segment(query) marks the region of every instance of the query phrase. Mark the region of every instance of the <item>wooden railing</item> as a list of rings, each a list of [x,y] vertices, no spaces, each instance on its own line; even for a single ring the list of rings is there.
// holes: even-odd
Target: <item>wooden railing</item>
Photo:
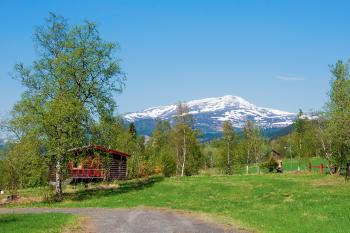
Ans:
[[[98,163],[99,164],[95,167],[94,167],[90,165],[87,167],[84,166],[84,164],[83,162],[81,167],[74,167],[74,162],[72,161],[70,161],[69,166],[70,177],[73,178],[105,178],[107,173],[105,169],[100,169],[100,164]]]
[[[91,169],[77,168],[74,168],[70,169],[70,176],[73,178],[102,178],[106,177],[106,170],[104,169]]]
[[[308,166],[310,173],[312,170],[312,168],[316,168],[319,169],[320,174],[323,174],[324,173],[324,169],[325,167],[322,162],[320,165],[312,165],[310,162],[309,164],[309,168]]]

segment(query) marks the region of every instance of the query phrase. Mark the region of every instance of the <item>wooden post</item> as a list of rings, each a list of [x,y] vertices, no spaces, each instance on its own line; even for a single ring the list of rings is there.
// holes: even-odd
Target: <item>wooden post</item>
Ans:
[[[309,171],[310,173],[312,168],[311,166],[311,162],[309,162],[309,167],[308,165]]]
[[[320,174],[324,174],[323,173],[324,166],[322,162],[320,165]]]
[[[73,174],[74,162],[72,161],[70,161],[70,175],[72,178]]]
[[[82,177],[84,177],[85,176],[84,163],[82,161]]]

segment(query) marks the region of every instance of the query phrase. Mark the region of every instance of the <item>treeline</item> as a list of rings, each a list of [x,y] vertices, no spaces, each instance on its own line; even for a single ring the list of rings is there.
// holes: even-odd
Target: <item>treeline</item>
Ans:
[[[137,133],[136,128],[134,124],[126,125],[121,118],[113,118],[107,122],[103,121],[95,126],[93,131],[91,140],[94,144],[103,145],[123,151],[131,155],[128,161],[128,178],[136,178],[161,173],[167,176],[172,176],[176,175],[180,176],[197,174],[202,165],[202,158],[201,147],[198,140],[199,131],[193,130],[193,117],[189,114],[187,105],[178,102],[177,109],[177,113],[175,117],[175,124],[171,125],[168,121],[159,120],[156,125],[151,137],[146,137]]]
[[[171,126],[169,122],[159,120],[150,138],[137,134],[136,129],[134,124],[126,125],[122,118],[118,117],[106,117],[89,125],[88,131],[79,138],[81,145],[93,144],[98,145],[103,145],[110,148],[115,148],[131,155],[128,161],[128,178],[137,178],[159,173],[169,176],[179,175],[180,176],[198,174],[199,170],[202,166],[202,159],[201,146],[198,140],[198,131],[192,129],[193,125],[193,118],[188,112],[188,108],[185,104],[179,103],[177,107],[178,113],[175,118],[175,125]],[[5,149],[1,151],[0,158],[0,186],[12,190],[19,188],[30,187],[45,185],[48,183],[48,167],[52,158],[57,158],[56,154],[50,154],[46,140],[41,139],[39,135],[32,132],[21,131],[21,136],[17,139],[8,143]],[[71,158],[68,152],[61,161],[62,163],[62,173],[67,167],[67,163]],[[13,124],[17,122],[18,118],[13,118],[11,121],[6,123],[7,127],[20,132]]]

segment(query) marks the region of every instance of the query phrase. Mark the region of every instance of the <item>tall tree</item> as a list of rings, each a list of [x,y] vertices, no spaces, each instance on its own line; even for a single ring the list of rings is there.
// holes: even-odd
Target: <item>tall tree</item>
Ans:
[[[230,121],[225,121],[223,124],[223,139],[224,145],[223,154],[222,165],[223,171],[227,174],[232,174],[233,172],[234,160],[234,156],[235,150],[238,145],[238,136],[235,131]]]
[[[193,124],[193,118],[191,114],[189,114],[189,110],[188,106],[184,103],[179,102],[177,106],[177,113],[175,117],[177,134],[178,136],[179,134],[182,139],[182,147],[181,149],[182,153],[182,157],[180,160],[179,151],[181,150],[177,149],[177,151],[178,157],[181,162],[181,176],[184,176],[185,167],[186,163],[186,157],[188,150],[187,145],[189,142],[187,136],[192,130],[191,128]]]
[[[245,151],[246,163],[246,173],[249,173],[249,165],[254,161],[256,165],[259,170],[257,171],[260,172],[260,170],[258,164],[260,161],[262,157],[262,140],[259,127],[256,125],[251,121],[247,121],[244,126],[243,131],[243,146]]]
[[[347,159],[347,155],[350,151],[350,139],[349,135],[350,129],[350,85],[349,68],[349,64],[341,61],[338,61],[335,65],[331,67],[331,72],[333,76],[331,83],[331,89],[329,95],[330,99],[327,105],[327,108],[329,116],[329,122],[328,127],[332,138],[336,139],[333,143],[333,147],[335,160],[338,164],[338,167],[342,167],[345,163]]]
[[[303,114],[302,110],[299,110],[299,112],[295,122],[295,126],[294,126],[296,142],[297,146],[296,146],[298,153],[298,171],[300,171],[301,157],[301,156],[303,149],[303,141],[306,130],[305,128],[306,120],[303,115]]]
[[[130,123],[129,126],[129,132],[133,140],[134,138],[135,142],[137,138],[137,133],[136,128],[134,123]]]
[[[22,98],[16,105],[13,111],[13,118],[11,123],[26,134],[31,130],[35,130],[41,134],[39,138],[45,141],[49,155],[53,155],[56,162],[56,193],[61,197],[62,191],[62,163],[66,161],[68,148],[81,144],[85,139],[86,132],[90,129],[91,122],[112,115],[116,105],[112,95],[121,92],[124,85],[125,77],[121,71],[118,61],[114,54],[118,44],[104,41],[100,36],[95,24],[86,20],[82,25],[70,26],[64,18],[51,13],[44,25],[36,29],[34,35],[34,41],[37,53],[37,58],[31,67],[26,67],[20,63],[15,66],[16,73],[15,78],[19,79],[25,88]]]

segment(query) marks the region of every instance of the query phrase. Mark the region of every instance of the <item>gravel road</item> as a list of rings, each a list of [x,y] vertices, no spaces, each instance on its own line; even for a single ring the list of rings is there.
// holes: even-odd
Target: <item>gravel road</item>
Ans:
[[[240,233],[241,231],[225,227],[210,220],[193,215],[175,211],[160,209],[139,208],[125,209],[90,208],[16,208],[12,209],[0,208],[0,214],[9,213],[45,213],[58,212],[76,214],[86,217],[86,221],[84,223],[83,232],[100,233],[173,233],[191,233],[189,232],[218,233],[228,232],[235,233]]]

